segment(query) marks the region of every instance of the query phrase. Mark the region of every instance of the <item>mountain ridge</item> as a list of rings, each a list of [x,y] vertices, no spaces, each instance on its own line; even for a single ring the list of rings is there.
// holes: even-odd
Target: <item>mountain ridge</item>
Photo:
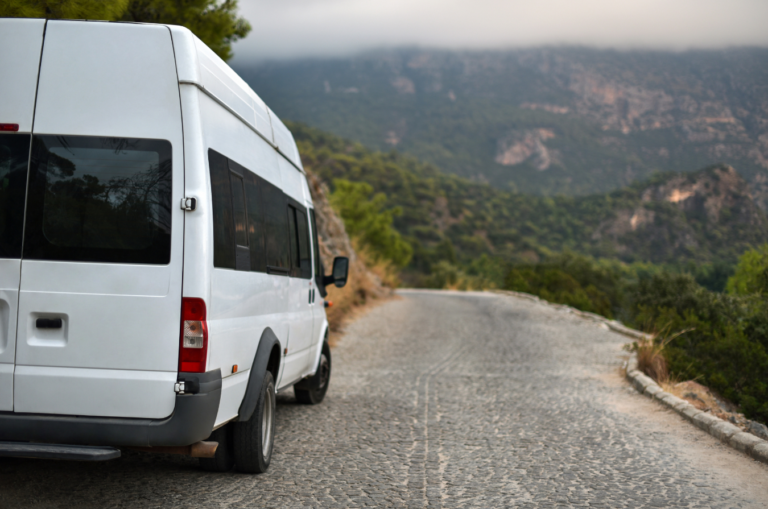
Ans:
[[[387,196],[387,208],[401,207],[403,213],[394,220],[395,227],[413,246],[414,254],[410,269],[429,274],[433,264],[443,260],[453,263],[471,263],[484,255],[506,260],[519,259],[537,260],[549,254],[568,250],[603,258],[616,258],[625,262],[650,262],[659,264],[710,263],[722,262],[732,264],[743,251],[768,241],[768,218],[755,202],[746,181],[729,165],[716,165],[693,172],[657,174],[649,179],[615,191],[583,197],[540,197],[511,192],[441,172],[434,166],[395,152],[375,152],[361,145],[301,124],[288,123],[296,139],[306,168],[332,188],[335,178],[365,183]]]
[[[236,67],[239,72],[281,117],[305,122],[379,150],[397,149],[439,166],[442,170],[502,188],[543,195],[567,194],[581,196],[618,189],[659,171],[686,171],[722,162],[740,169],[762,209],[768,209],[768,50],[756,48],[678,53],[593,50],[582,48],[538,48],[522,50],[492,51],[395,50],[374,52],[346,59],[309,60]]]

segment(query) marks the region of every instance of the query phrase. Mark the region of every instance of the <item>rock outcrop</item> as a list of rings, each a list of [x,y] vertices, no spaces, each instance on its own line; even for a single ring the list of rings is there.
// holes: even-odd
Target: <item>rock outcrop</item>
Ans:
[[[350,263],[348,285],[339,289],[329,285],[327,300],[334,304],[326,310],[332,332],[340,329],[345,319],[355,308],[365,304],[372,298],[381,298],[391,294],[391,289],[384,286],[380,278],[367,267],[363,258],[359,256],[346,232],[343,221],[335,212],[329,203],[327,186],[308,169],[307,174],[310,190],[313,200],[318,231],[319,252],[326,273],[330,272],[335,257],[340,256],[349,257]]]

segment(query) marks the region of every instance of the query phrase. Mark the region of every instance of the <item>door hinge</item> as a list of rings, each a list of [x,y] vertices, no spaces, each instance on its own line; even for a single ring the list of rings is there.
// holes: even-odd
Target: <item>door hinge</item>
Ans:
[[[197,198],[195,197],[186,197],[181,200],[181,209],[187,211],[194,211],[196,208]]]
[[[180,394],[184,394],[185,392],[185,381],[180,381],[176,383],[175,382],[174,389],[175,393]]]

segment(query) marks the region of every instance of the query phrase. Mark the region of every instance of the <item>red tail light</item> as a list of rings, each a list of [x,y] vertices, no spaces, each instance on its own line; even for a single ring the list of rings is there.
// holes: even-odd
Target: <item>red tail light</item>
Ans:
[[[17,124],[0,123],[0,131],[7,132],[17,132],[19,129],[19,125]]]
[[[182,298],[182,305],[181,327],[180,344],[179,371],[201,373],[206,371],[206,366],[208,342],[208,334],[206,318],[206,309],[205,302],[198,298]]]

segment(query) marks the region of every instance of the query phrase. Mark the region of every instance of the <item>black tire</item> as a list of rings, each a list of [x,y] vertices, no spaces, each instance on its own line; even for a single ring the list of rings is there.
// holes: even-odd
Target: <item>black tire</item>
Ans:
[[[330,349],[327,342],[324,342],[317,370],[313,376],[294,385],[294,391],[296,398],[300,403],[316,405],[322,402],[327,392],[329,386],[331,374],[331,356]]]
[[[201,469],[212,472],[227,472],[231,470],[235,463],[233,449],[232,424],[228,424],[216,430],[215,430],[207,440],[219,442],[214,458],[199,458],[199,464]]]
[[[269,466],[274,443],[276,404],[276,398],[274,381],[271,372],[267,371],[263,379],[260,397],[253,414],[248,421],[233,423],[234,452],[234,460],[236,469],[241,472],[258,474],[266,472]]]

